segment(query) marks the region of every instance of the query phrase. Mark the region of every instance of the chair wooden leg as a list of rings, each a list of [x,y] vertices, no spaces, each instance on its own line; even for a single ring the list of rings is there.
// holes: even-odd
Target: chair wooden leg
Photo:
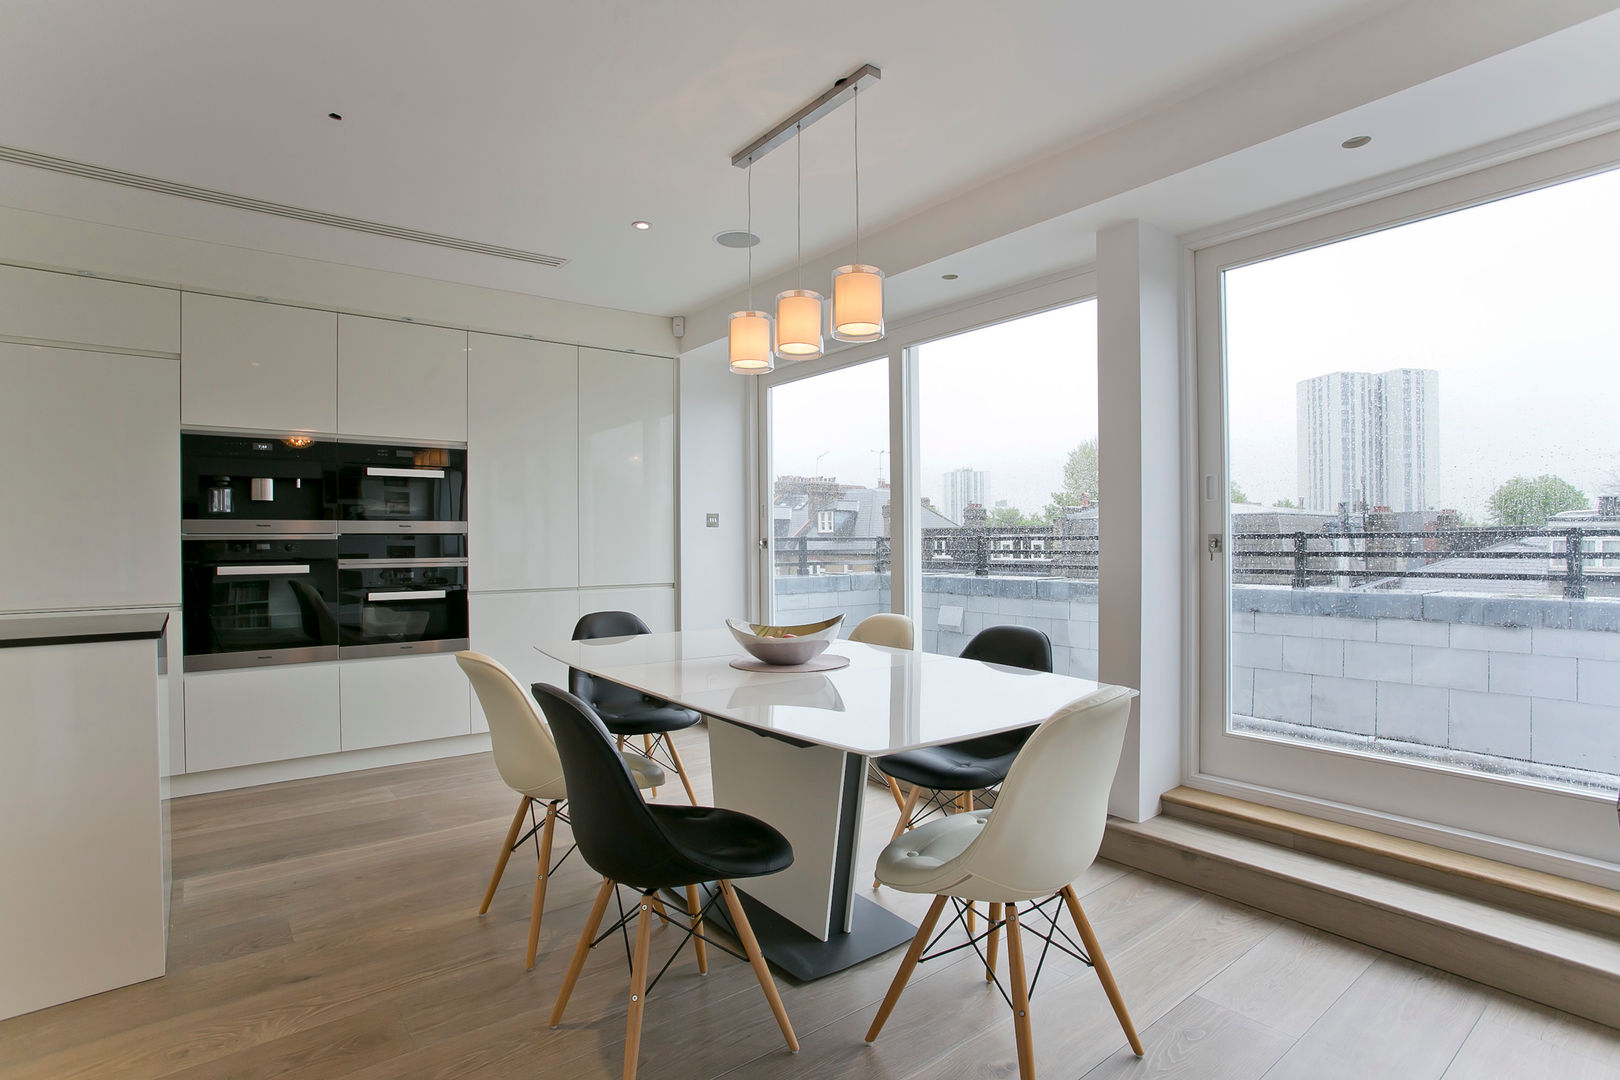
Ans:
[[[615,886],[614,880],[604,878],[603,882],[586,922],[561,988],[550,1021],[550,1027],[555,1028],[559,1026],[572,991],[577,981]]]
[[[1025,974],[1025,963],[1015,903],[1007,903],[1005,907],[1009,964],[1020,1080],[1034,1080],[1035,1070],[1032,1033],[1029,1012],[1028,986]]]
[[[688,885],[686,889],[688,913],[691,919],[694,932],[693,941],[699,973],[707,974],[706,944],[701,936],[702,926],[700,918],[701,906],[696,885]]]
[[[692,805],[698,805],[694,790],[683,763],[676,749],[672,733],[665,733],[664,741],[672,762],[689,798]]]
[[[764,994],[776,1018],[789,1050],[796,1053],[799,1049],[799,1044],[755,936],[730,881],[722,879],[719,884],[738,939],[742,945]]]
[[[496,865],[478,913],[481,917],[487,913],[520,831],[531,800],[528,796],[522,796],[516,813],[499,853]]]
[[[1138,1057],[1143,1056],[1144,1050],[1129,1014],[1122,995],[1107,964],[1095,935],[1081,907],[1071,884],[1062,890],[1063,897],[1093,965],[1133,1051]]]
[[[865,1037],[865,1041],[869,1043],[875,1040],[896,1004],[931,937],[940,915],[947,901],[947,896],[940,895],[935,898],[918,930]]]
[[[526,956],[526,970],[533,970],[543,914],[543,909],[549,874],[549,867],[559,802],[548,803],[542,832]]]
[[[976,933],[976,908],[973,902],[969,901],[966,908],[965,917],[965,922],[967,933],[970,938]],[[964,791],[957,794],[956,803],[958,813],[967,813],[971,811],[973,805],[971,792]]]
[[[884,777],[897,807],[903,809],[905,804],[905,797],[901,790],[898,782],[892,777],[885,775]]]
[[[904,833],[909,825],[911,817],[923,788],[913,785],[902,804],[900,815],[889,842],[892,843]],[[873,888],[877,889],[881,883],[874,877]]]
[[[644,895],[638,900],[637,931],[631,973],[623,1076],[624,1080],[635,1080],[638,1063],[649,955],[652,915],[648,896]]]
[[[992,903],[989,908],[989,917],[990,923],[987,953],[986,981],[994,981],[998,952],[1000,929],[998,924],[1003,920],[1003,905],[999,903]]]

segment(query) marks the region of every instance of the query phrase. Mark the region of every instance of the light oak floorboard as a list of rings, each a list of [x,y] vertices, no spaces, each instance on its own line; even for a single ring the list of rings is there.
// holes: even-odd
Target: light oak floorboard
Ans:
[[[518,851],[484,918],[476,914],[514,799],[486,754],[180,799],[171,808],[176,877],[168,976],[0,1023],[0,1080],[201,1080],[212,1077],[380,1080],[408,1077],[613,1079],[622,1070],[628,1001],[624,942],[613,937],[592,950],[559,1030],[545,1024],[600,880],[575,854],[549,883],[535,971],[522,970],[533,884],[533,843]],[[1049,954],[1030,1007],[1038,1075],[1056,1080],[1121,1074],[1249,1077],[1275,1051],[1270,1077],[1333,1057],[1321,1076],[1483,1076],[1494,1062],[1529,1071],[1558,1065],[1558,1075],[1608,1077],[1620,1054],[1620,1034],[1115,864],[1099,863],[1074,883],[1148,1048],[1144,1061],[1132,1058],[1094,972],[1067,956]],[[778,974],[776,982],[803,1049],[792,1056],[749,966],[713,949],[704,977],[688,948],[647,997],[640,1054],[645,1075],[673,1079],[1007,1077],[1017,1072],[1011,1015],[971,949],[920,965],[876,1045],[862,1039],[900,959],[899,950],[828,979],[800,985]],[[867,881],[898,814],[884,787],[867,788],[855,880]],[[676,736],[699,802],[712,798],[705,728]],[[933,898],[881,889],[871,899],[916,922]],[[654,971],[677,943],[676,928],[656,922],[649,937]],[[1024,955],[1032,973],[1041,943],[1026,931]],[[661,790],[658,802],[686,803],[678,783]],[[558,825],[556,852],[573,843],[569,828]],[[1046,925],[1031,914],[1025,931]]]

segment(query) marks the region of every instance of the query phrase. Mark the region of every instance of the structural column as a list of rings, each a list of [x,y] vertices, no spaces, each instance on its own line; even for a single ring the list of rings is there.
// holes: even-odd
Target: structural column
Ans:
[[[1134,220],[1103,227],[1097,236],[1100,515],[1099,680],[1140,688],[1109,802],[1110,812],[1127,820],[1142,821],[1159,813],[1160,795],[1181,781],[1183,630],[1182,475],[1184,429],[1181,421],[1179,299],[1182,254],[1175,238],[1146,223]]]

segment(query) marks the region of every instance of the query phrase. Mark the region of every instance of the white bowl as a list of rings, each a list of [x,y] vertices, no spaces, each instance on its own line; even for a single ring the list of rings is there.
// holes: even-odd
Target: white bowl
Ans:
[[[767,664],[789,666],[806,663],[824,651],[837,637],[844,615],[840,614],[830,619],[810,624],[779,626],[756,624],[734,619],[726,619],[726,625],[741,646],[753,656]]]

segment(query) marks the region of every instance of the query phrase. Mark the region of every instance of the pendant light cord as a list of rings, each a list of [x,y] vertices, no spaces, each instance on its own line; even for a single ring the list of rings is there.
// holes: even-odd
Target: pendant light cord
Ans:
[[[796,224],[797,238],[797,275],[799,288],[803,290],[802,253],[802,123],[796,126],[797,160]]]
[[[752,248],[755,243],[751,225],[751,193],[752,161],[746,171],[747,210],[746,219],[746,231],[748,235],[747,252],[747,306],[749,310],[753,311],[752,294]]]
[[[855,189],[855,264],[860,264],[859,252],[860,232],[860,191],[859,168],[859,112],[858,99],[859,85],[853,89],[852,95]]]

